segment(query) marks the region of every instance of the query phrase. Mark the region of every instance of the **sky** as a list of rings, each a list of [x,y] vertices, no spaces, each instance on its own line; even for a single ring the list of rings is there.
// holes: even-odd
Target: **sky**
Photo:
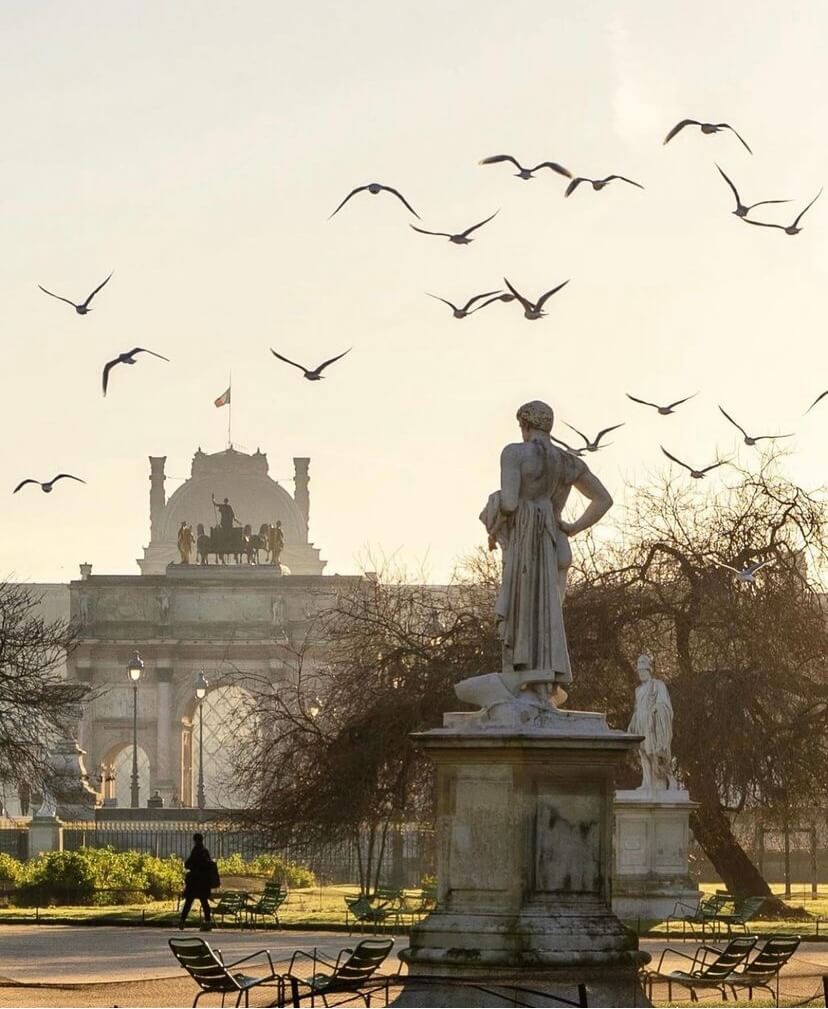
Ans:
[[[133,573],[149,537],[149,455],[167,455],[168,494],[189,474],[192,454],[225,448],[227,412],[212,405],[233,377],[233,442],[242,449],[266,451],[272,475],[289,485],[293,456],[311,456],[311,536],[334,573],[356,572],[369,554],[396,558],[442,581],[459,557],[485,540],[477,515],[497,483],[499,450],[518,436],[514,413],[528,399],[547,399],[560,418],[587,432],[626,422],[588,462],[619,500],[666,465],[659,444],[697,466],[735,452],[738,436],[717,411],[718,404],[757,433],[795,431],[787,472],[810,489],[823,484],[828,401],[803,418],[805,408],[828,384],[824,312],[828,266],[828,200],[816,202],[798,236],[742,224],[714,161],[732,177],[746,201],[788,197],[790,206],[758,208],[753,216],[789,223],[828,179],[828,141],[824,129],[828,8],[818,2],[570,2],[490,0],[276,4],[265,0],[93,3],[44,2],[0,7],[0,87],[6,97],[0,158],[2,221],[4,495],[0,492],[0,573],[20,580],[67,581],[88,560],[96,573]],[[540,321],[528,322],[516,305],[499,303],[460,322],[426,291],[457,301],[502,286],[504,276],[532,297],[569,278]],[[646,188],[620,184],[563,198],[565,180],[549,172],[523,183],[504,165],[481,167],[481,157],[511,152],[524,163],[557,160],[579,175],[625,174]],[[353,187],[375,181],[398,187],[432,230],[458,231],[500,210],[466,248],[411,231],[412,217],[388,194],[356,196],[332,221],[327,216]],[[732,122],[754,150],[753,157],[728,133],[707,137],[690,128],[663,147],[667,129],[683,117]],[[314,385],[271,356],[269,347],[311,366],[352,346],[351,353]],[[103,362],[138,344],[166,355],[114,370],[106,400],[99,389]],[[112,270],[114,275],[85,318],[40,292],[37,284],[80,301]],[[63,481],[51,495],[11,489],[24,477],[48,478],[61,470],[84,477],[88,486]],[[625,399],[626,391],[657,402],[700,394],[666,419]]]

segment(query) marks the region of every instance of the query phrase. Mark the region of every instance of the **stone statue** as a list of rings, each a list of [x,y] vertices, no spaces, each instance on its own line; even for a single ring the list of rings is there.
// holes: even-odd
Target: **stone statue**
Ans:
[[[275,526],[271,526],[269,530],[268,537],[267,548],[271,564],[276,565],[280,565],[280,557],[284,544],[284,537],[281,520],[277,520]]]
[[[182,521],[178,530],[177,545],[179,551],[181,564],[189,564],[194,542],[193,532],[191,527],[186,521]]]
[[[83,627],[87,626],[89,622],[89,595],[85,592],[81,592],[79,595],[79,610],[80,622]]]
[[[220,519],[220,526],[223,531],[228,531],[233,529],[235,518],[235,514],[233,509],[229,502],[228,498],[224,498],[222,504],[217,503],[214,495],[210,495],[214,507],[218,510]]]
[[[286,631],[287,615],[287,608],[285,600],[283,596],[279,595],[273,597],[271,603],[271,618],[273,627],[282,631]]]
[[[488,532],[490,551],[500,546],[504,556],[502,585],[495,609],[503,650],[502,673],[473,677],[457,685],[456,692],[460,699],[488,707],[497,702],[518,699],[548,709],[553,706],[549,687],[558,689],[572,681],[562,610],[568,571],[572,559],[569,538],[596,524],[612,505],[612,497],[583,461],[552,443],[550,436],[554,418],[553,409],[539,400],[522,405],[517,413],[523,441],[507,445],[501,455],[501,489],[491,495],[480,517]],[[590,502],[576,521],[566,521],[561,516],[573,486]]]
[[[673,772],[671,751],[673,710],[666,684],[653,676],[653,660],[648,654],[641,654],[637,661],[637,671],[640,683],[636,689],[634,710],[627,732],[645,736],[639,747],[642,770],[642,781],[641,790],[652,792],[679,789]]]
[[[170,607],[170,597],[169,592],[165,589],[163,589],[159,592],[158,597],[160,616],[160,622],[164,624],[169,623]]]

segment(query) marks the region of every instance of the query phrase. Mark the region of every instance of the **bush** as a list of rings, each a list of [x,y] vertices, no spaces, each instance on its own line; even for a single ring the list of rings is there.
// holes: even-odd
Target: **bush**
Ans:
[[[21,907],[42,904],[102,905],[139,903],[171,897],[183,888],[183,863],[175,856],[165,859],[134,852],[118,852],[110,848],[85,848],[77,851],[45,853],[23,865],[21,885],[16,901]]]
[[[308,888],[316,885],[316,878],[311,869],[304,865],[289,861],[277,855],[262,854],[247,862],[239,853],[234,854],[217,860],[220,874],[224,876],[267,876],[274,880],[282,882],[290,888]]]
[[[6,889],[10,889],[17,886],[22,877],[23,871],[23,865],[16,859],[4,853],[0,853],[0,887]]]

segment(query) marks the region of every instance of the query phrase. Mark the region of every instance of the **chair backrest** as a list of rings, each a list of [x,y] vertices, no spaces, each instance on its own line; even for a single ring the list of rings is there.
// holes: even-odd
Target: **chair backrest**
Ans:
[[[368,898],[363,895],[355,898],[345,898],[345,902],[348,909],[354,916],[358,920],[368,917],[370,918],[377,910]]]
[[[367,980],[381,965],[392,949],[395,940],[390,938],[381,940],[365,940],[359,943],[348,958],[342,963],[330,980],[334,984],[341,982],[352,984]]]
[[[180,964],[204,991],[220,991],[235,990],[239,987],[228,972],[219,955],[201,938],[172,938],[168,940],[172,952]]]
[[[729,894],[721,893],[717,893],[701,899],[696,912],[696,917],[703,917],[713,915],[719,913],[728,903],[732,902],[732,898]]]
[[[756,944],[758,936],[740,936],[733,938],[718,956],[698,972],[698,976],[705,979],[715,979],[723,977],[729,974],[742,964]]]
[[[758,897],[750,897],[737,901],[733,915],[743,921],[747,921],[757,914],[767,899],[763,896]]]
[[[788,961],[796,951],[801,941],[801,936],[771,935],[757,951],[751,960],[747,961],[744,967],[744,973],[756,977],[773,977]]]
[[[228,891],[220,895],[219,902],[214,911],[219,914],[228,913],[233,913],[243,907],[246,902],[246,894],[239,891]]]
[[[274,913],[285,901],[288,894],[284,891],[266,889],[260,897],[256,905],[256,910],[260,913]]]

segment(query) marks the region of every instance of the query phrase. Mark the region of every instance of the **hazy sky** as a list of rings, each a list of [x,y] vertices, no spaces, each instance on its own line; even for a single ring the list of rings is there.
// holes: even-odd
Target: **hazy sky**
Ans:
[[[3,95],[2,200],[5,461],[0,570],[21,579],[68,580],[87,559],[98,573],[132,572],[148,537],[148,455],[168,455],[167,473],[186,478],[194,450],[219,451],[225,444],[227,411],[212,406],[233,371],[234,442],[267,452],[274,478],[291,476],[293,455],[312,456],[311,533],[333,572],[352,572],[368,546],[429,564],[434,578],[445,577],[456,557],[484,539],[477,515],[497,480],[499,449],[516,435],[514,411],[526,399],[547,398],[562,418],[589,432],[626,420],[612,447],[589,460],[614,492],[662,466],[658,442],[700,466],[736,445],[716,403],[759,432],[797,430],[790,473],[809,486],[823,484],[828,405],[803,419],[803,410],[828,384],[824,310],[828,269],[828,195],[813,208],[796,238],[738,222],[714,159],[733,177],[747,201],[790,197],[791,206],[762,209],[787,224],[828,178],[825,126],[827,7],[812,3],[512,2],[327,3],[119,2],[13,3],[0,10],[0,83]],[[426,290],[455,300],[501,286],[503,274],[531,295],[571,278],[542,321],[529,323],[515,305],[499,304],[459,323]],[[581,189],[564,201],[564,180],[549,173],[524,184],[505,166],[479,167],[479,158],[506,151],[529,163],[557,159],[579,174],[625,173],[647,188]],[[326,217],[351,187],[376,180],[399,187],[433,230],[460,230],[501,208],[468,248],[416,234],[405,209],[388,196],[355,198],[332,222]],[[663,134],[683,116],[732,122],[755,150],[752,158],[731,134],[705,137],[690,129],[663,148]],[[114,372],[106,401],[99,390],[102,362],[137,343],[170,356],[171,365],[149,358]],[[274,360],[268,346],[312,365],[353,345],[353,352],[316,385]],[[51,496],[10,490],[24,475],[45,478],[64,468],[88,479],[88,487],[63,482]],[[40,293],[37,283],[80,301],[112,269],[115,274],[86,318]],[[702,393],[675,417],[661,418],[626,401],[624,392],[666,400]]]

